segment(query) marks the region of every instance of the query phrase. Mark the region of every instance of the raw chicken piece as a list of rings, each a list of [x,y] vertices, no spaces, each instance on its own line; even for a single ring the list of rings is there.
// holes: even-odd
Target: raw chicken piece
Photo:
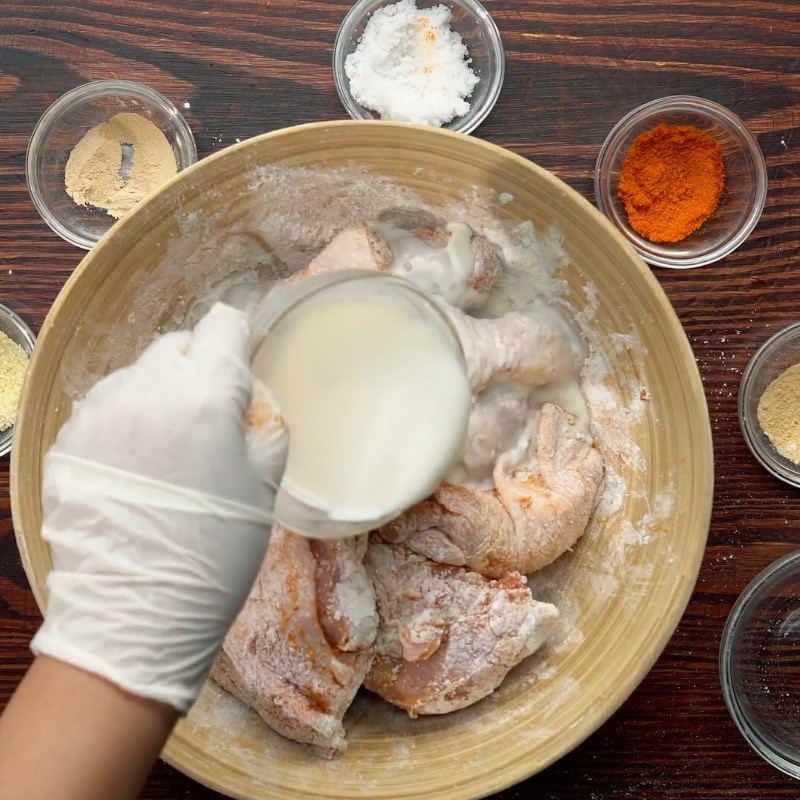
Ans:
[[[368,537],[366,535],[348,539],[308,540],[316,562],[316,591],[317,611],[326,639],[339,650],[353,652],[368,650],[375,642],[378,622],[374,590],[364,565]]]
[[[271,293],[291,287],[311,277],[336,271],[349,269],[372,270],[388,272],[392,261],[392,254],[390,248],[373,224],[365,222],[341,231],[319,252],[305,268],[275,283],[261,301],[255,305],[255,311],[251,316],[256,316],[261,303],[269,302]]]
[[[563,380],[577,374],[584,356],[575,345],[567,330],[541,322],[517,312],[510,312],[498,318],[474,318],[452,309],[446,310],[461,340],[466,359],[468,374],[473,390],[478,393],[490,383],[513,382],[529,386],[539,386]]]
[[[469,567],[488,577],[499,578],[517,570],[517,565],[527,560],[518,547],[523,544],[518,538],[510,515],[492,492],[478,491],[444,482],[432,497],[414,506],[398,518],[379,529],[376,534],[382,541],[395,544],[403,544],[414,551],[443,564]]]
[[[529,574],[549,564],[574,545],[583,533],[596,503],[603,475],[602,455],[593,447],[592,439],[578,429],[569,415],[559,406],[546,404],[538,415],[536,430],[521,464],[508,464],[501,456],[494,470],[495,492],[483,492],[443,483],[434,495],[377,531],[383,541],[404,544],[412,550],[444,563],[468,567],[496,579],[513,571]]]
[[[354,269],[387,271],[391,265],[392,255],[390,248],[375,226],[365,222],[344,230],[335,236],[299,275],[304,278],[342,269]]]
[[[491,490],[494,486],[493,474],[495,465],[502,455],[518,451],[520,459],[527,448],[529,440],[528,430],[532,413],[530,398],[531,389],[517,384],[500,384],[489,386],[474,399],[468,422],[468,430],[460,459],[451,469],[445,480],[454,484],[476,489]]]
[[[496,280],[504,267],[499,248],[466,226],[442,226],[431,229],[404,230],[390,224],[365,222],[342,231],[302,270],[277,285],[286,286],[299,282],[309,277],[343,269],[356,269],[386,271],[401,276],[461,308],[474,309],[484,304]],[[459,270],[454,267],[448,245],[458,229],[471,263],[467,265],[469,272],[459,279]],[[404,264],[399,264],[394,258],[400,253],[404,253]],[[447,280],[453,285],[445,289]]]
[[[377,655],[365,681],[366,687],[414,717],[420,714],[444,714],[471,705],[494,691],[513,667],[540,647],[553,630],[559,613],[554,606],[533,600],[523,576],[513,573],[500,580],[488,580],[474,572],[435,563],[401,546],[392,546],[371,540],[365,561],[375,586],[381,623],[377,640]]]
[[[464,310],[475,310],[484,305],[496,281],[504,269],[504,263],[500,248],[484,237],[470,230],[469,247],[473,259],[472,268],[464,284],[457,293],[457,297],[444,297],[453,305]],[[457,235],[457,229],[447,224],[431,229],[411,229],[411,233],[433,248],[445,249],[450,244],[453,237]],[[409,277],[413,281],[413,273]]]
[[[368,537],[319,543],[289,532],[275,524],[263,567],[245,606],[229,632],[211,675],[219,684],[255,710],[276,731],[293,740],[318,746],[328,758],[346,748],[342,719],[373,661],[377,621],[374,591],[363,564]]]
[[[516,568],[528,574],[551,563],[575,544],[585,530],[600,494],[604,471],[603,459],[599,451],[594,448],[592,439],[577,427],[572,417],[559,406],[546,403],[539,414],[535,437],[531,441],[526,457],[521,464],[507,464],[501,457],[496,466],[494,476],[497,497],[511,516],[518,541],[522,543],[522,554],[526,559]]]
[[[446,221],[432,212],[418,207],[405,206],[384,209],[377,216],[377,222],[392,225],[397,228],[411,232],[432,231],[445,225]]]

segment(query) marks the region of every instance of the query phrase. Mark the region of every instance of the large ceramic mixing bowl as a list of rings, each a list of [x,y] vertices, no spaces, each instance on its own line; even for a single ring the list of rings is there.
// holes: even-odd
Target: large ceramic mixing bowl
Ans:
[[[530,219],[554,248],[561,230],[566,255],[555,274],[579,321],[593,331],[593,349],[610,365],[605,375],[596,362],[590,400],[606,425],[600,441],[609,469],[602,515],[578,545],[543,576],[532,578],[534,592],[559,603],[566,625],[555,642],[514,670],[494,696],[456,714],[412,720],[368,695],[357,700],[346,720],[350,748],[340,758],[324,762],[307,748],[281,739],[236,701],[211,684],[166,747],[164,759],[195,779],[237,798],[309,800],[313,798],[448,800],[482,797],[521,780],[554,762],[593,732],[625,701],[662,651],[680,619],[695,582],[707,536],[713,484],[710,431],[703,391],[687,338],[659,285],[626,241],[598,211],[550,173],[505,150],[473,138],[427,128],[388,123],[347,121],[281,130],[235,146],[189,168],[121,222],[88,254],[65,286],[43,326],[30,369],[17,426],[12,479],[13,518],[23,561],[39,604],[45,606],[50,555],[40,536],[42,460],[72,404],[96,377],[132,359],[158,331],[183,324],[188,307],[227,271],[247,265],[269,270],[276,261],[264,229],[246,224],[256,208],[280,205],[288,192],[316,201],[321,221],[337,201],[334,167],[355,164],[387,176],[435,206],[469,202],[483,192],[496,216],[510,223]],[[326,187],[298,192],[292,181],[263,185],[274,164],[329,168]],[[508,286],[511,304],[537,287],[547,255],[545,249]],[[287,216],[283,232],[291,235],[293,225],[316,224],[316,212],[302,218]]]

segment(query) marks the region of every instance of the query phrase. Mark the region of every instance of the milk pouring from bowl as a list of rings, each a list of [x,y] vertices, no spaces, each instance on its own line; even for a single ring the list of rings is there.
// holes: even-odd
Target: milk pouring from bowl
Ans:
[[[275,502],[275,518],[293,531],[321,538],[352,535],[375,528],[432,493],[460,453],[465,438],[472,395],[459,339],[436,304],[406,280],[376,272],[350,270],[313,277],[298,284],[275,288],[255,314],[252,374],[268,386],[289,426],[288,464]]]

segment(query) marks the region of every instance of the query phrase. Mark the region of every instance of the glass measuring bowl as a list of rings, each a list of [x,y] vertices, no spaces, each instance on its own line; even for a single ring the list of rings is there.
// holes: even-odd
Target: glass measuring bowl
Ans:
[[[252,313],[251,365],[256,378],[263,378],[262,365],[277,357],[287,331],[301,315],[313,314],[314,310],[334,300],[355,299],[398,307],[414,319],[422,320],[431,325],[463,374],[465,391],[464,402],[452,409],[452,418],[446,422],[450,432],[441,440],[449,442],[435,460],[442,468],[433,470],[430,463],[416,464],[420,480],[414,489],[391,507],[365,518],[350,519],[315,506],[293,493],[283,481],[276,496],[275,518],[290,530],[317,538],[333,538],[357,535],[381,526],[433,492],[461,451],[466,433],[471,402],[463,349],[458,335],[442,309],[415,285],[402,278],[375,271],[342,270],[275,287]],[[388,481],[396,480],[396,466],[392,453],[387,452],[384,463],[374,465]],[[289,417],[289,464],[292,464],[292,429],[291,413]],[[381,408],[375,408],[376,419],[381,412]]]
[[[764,570],[751,582],[738,599],[728,618],[722,637],[720,653],[720,677],[726,705],[737,727],[754,750],[769,763],[790,776],[800,779],[800,550],[780,559]]]

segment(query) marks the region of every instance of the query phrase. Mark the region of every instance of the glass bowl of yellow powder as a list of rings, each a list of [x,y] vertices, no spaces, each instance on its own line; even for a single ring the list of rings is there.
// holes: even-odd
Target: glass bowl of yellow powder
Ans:
[[[800,487],[800,323],[795,323],[779,332],[762,345],[752,358],[743,374],[739,392],[738,405],[740,423],[744,437],[754,456],[770,473],[789,484]]]
[[[12,309],[0,304],[0,458],[11,450],[14,424],[20,401],[22,388],[30,357],[34,349],[35,337],[27,325]]]
[[[88,250],[123,216],[178,172],[197,161],[195,140],[185,119],[167,98],[145,85],[123,80],[103,80],[82,85],[63,95],[44,113],[32,133],[26,156],[26,174],[29,191],[39,213],[50,228],[70,243]]]

